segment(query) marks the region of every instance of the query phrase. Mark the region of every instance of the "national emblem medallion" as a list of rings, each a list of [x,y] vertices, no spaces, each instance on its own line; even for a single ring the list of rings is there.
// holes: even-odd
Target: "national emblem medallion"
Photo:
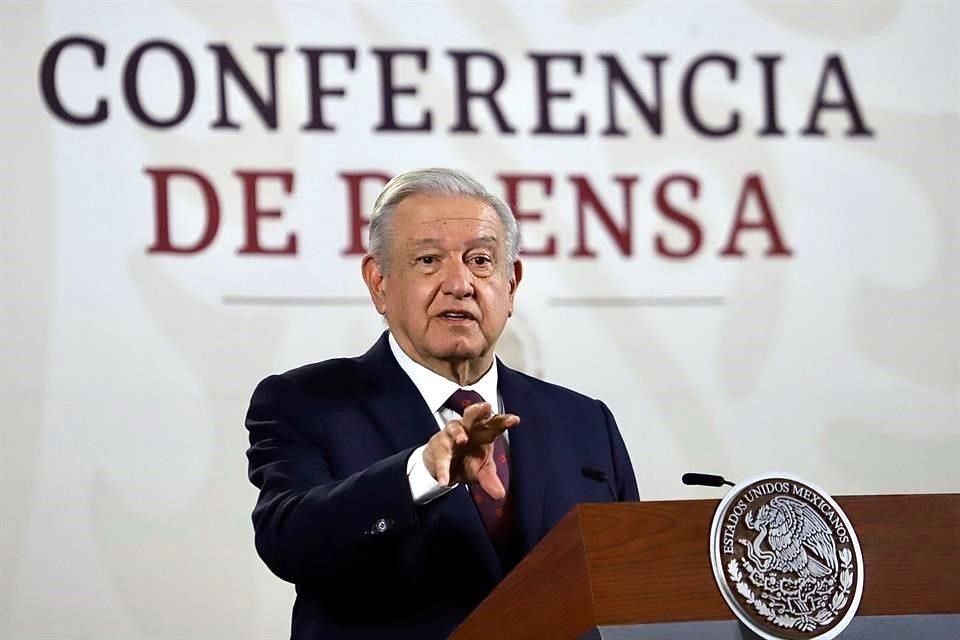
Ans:
[[[732,488],[722,500],[715,514],[711,530],[711,558],[714,574],[723,597],[739,619],[760,636],[769,640],[828,640],[837,636],[856,614],[863,588],[863,561],[858,539],[847,517],[833,499],[813,485],[788,474],[778,473],[744,481]]]

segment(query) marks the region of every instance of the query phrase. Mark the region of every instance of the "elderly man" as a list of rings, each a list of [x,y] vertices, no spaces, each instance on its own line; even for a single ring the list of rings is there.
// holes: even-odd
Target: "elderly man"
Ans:
[[[506,324],[523,271],[518,257],[519,229],[508,207],[465,173],[432,168],[401,174],[386,185],[375,205],[370,224],[370,253],[363,260],[362,273],[373,303],[390,328],[365,355],[312,364],[263,380],[254,393],[248,415],[250,480],[261,490],[253,516],[257,551],[274,573],[298,586],[291,634],[296,638],[445,638],[501,579],[576,503],[638,499],[634,472],[612,414],[603,403],[511,370],[495,359],[496,344]]]

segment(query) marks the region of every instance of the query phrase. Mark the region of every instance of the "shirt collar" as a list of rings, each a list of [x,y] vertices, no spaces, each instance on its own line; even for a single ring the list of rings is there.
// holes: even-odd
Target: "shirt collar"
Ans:
[[[460,388],[477,392],[483,399],[493,407],[494,412],[498,412],[498,397],[497,393],[498,381],[498,368],[495,361],[485,374],[476,383],[462,388],[456,383],[436,373],[411,359],[401,348],[391,332],[388,338],[390,349],[398,363],[414,384],[432,412],[438,412],[449,397]]]

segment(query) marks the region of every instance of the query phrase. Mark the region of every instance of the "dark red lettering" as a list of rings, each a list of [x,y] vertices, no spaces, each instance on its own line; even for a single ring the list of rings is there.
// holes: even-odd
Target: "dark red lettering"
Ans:
[[[574,175],[569,178],[576,190],[577,210],[577,245],[571,256],[596,258],[596,252],[587,246],[586,235],[586,211],[588,207],[593,210],[624,256],[632,256],[632,187],[638,180],[638,176],[614,176],[614,180],[621,186],[623,196],[624,222],[623,227],[618,227],[607,209],[596,195],[585,176]]]
[[[342,172],[337,175],[347,183],[347,205],[349,220],[349,229],[348,246],[341,251],[341,255],[365,255],[367,251],[364,241],[364,232],[370,221],[364,214],[367,209],[362,201],[362,189],[365,181],[374,180],[384,184],[390,180],[391,176],[383,172],[369,171],[367,172]]]
[[[144,172],[152,178],[154,191],[155,233],[155,242],[147,249],[147,253],[193,254],[204,250],[211,244],[217,233],[220,220],[220,209],[215,189],[209,180],[200,173],[184,168],[145,168]],[[205,206],[203,210],[205,217],[204,233],[194,244],[175,246],[172,240],[170,230],[169,183],[172,178],[188,179],[198,186],[204,198]]]
[[[496,177],[503,183],[505,192],[505,199],[518,223],[522,227],[523,222],[534,222],[542,220],[542,211],[530,211],[521,209],[519,203],[519,193],[521,183],[529,182],[538,183],[542,186],[544,194],[548,196],[552,194],[553,178],[548,174],[500,174]],[[525,246],[521,248],[520,254],[526,256],[556,256],[556,237],[551,234],[546,237],[546,243],[542,248],[534,249]]]
[[[745,179],[737,202],[733,225],[725,247],[720,251],[719,256],[744,256],[744,251],[737,246],[740,233],[747,230],[761,230],[766,232],[770,240],[770,245],[766,252],[765,256],[792,256],[792,251],[785,244],[778,228],[773,210],[766,195],[761,178],[756,174],[748,174]],[[751,196],[756,200],[760,217],[755,221],[746,221],[746,213],[748,200]]]
[[[683,174],[672,174],[664,177],[658,184],[655,194],[655,201],[658,211],[666,218],[685,230],[689,239],[685,247],[679,248],[672,248],[668,246],[665,236],[661,233],[657,233],[655,237],[655,247],[656,253],[666,258],[679,259],[693,257],[702,245],[702,232],[700,226],[690,213],[677,208],[669,201],[667,193],[673,184],[686,185],[690,200],[695,201],[699,195],[699,181],[694,176]]]
[[[275,179],[281,181],[281,185],[285,194],[292,193],[294,177],[292,171],[244,171],[238,170],[233,173],[240,179],[243,185],[245,232],[245,244],[237,250],[238,254],[296,255],[297,249],[297,237],[292,233],[288,234],[282,247],[264,247],[261,243],[259,236],[259,223],[262,218],[275,218],[279,219],[282,215],[282,209],[261,209],[258,203],[257,192],[258,182],[264,179]]]

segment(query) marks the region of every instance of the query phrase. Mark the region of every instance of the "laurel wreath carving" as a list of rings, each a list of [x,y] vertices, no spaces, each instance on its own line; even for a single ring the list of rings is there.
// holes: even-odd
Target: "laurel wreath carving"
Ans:
[[[830,599],[829,605],[809,614],[795,615],[774,611],[763,598],[754,593],[741,571],[739,562],[735,559],[731,559],[727,566],[727,571],[730,578],[736,585],[736,590],[757,613],[769,622],[787,629],[796,629],[802,632],[809,632],[831,623],[847,604],[853,582],[853,573],[852,554],[850,549],[844,548],[838,554],[841,566],[837,589]],[[750,564],[748,560],[743,559],[744,567],[750,575],[750,581],[759,586],[764,583],[765,575]]]

